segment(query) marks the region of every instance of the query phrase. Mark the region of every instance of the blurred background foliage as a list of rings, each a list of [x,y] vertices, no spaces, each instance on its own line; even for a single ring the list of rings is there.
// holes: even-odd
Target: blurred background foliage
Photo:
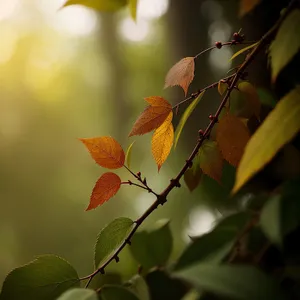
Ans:
[[[0,197],[1,201],[0,218],[0,283],[11,269],[25,263],[40,254],[53,253],[66,258],[83,276],[92,270],[93,247],[99,230],[114,218],[125,215],[135,220],[152,202],[154,197],[136,188],[124,186],[116,197],[102,207],[85,213],[93,185],[103,172],[91,159],[77,138],[107,135],[114,136],[125,148],[133,141],[127,137],[134,120],[145,105],[144,96],[163,95],[174,104],[185,97],[179,88],[163,90],[164,78],[169,68],[182,57],[194,55],[219,40],[224,41],[230,40],[232,33],[242,27],[248,40],[258,38],[276,18],[280,1],[275,1],[271,9],[258,11],[259,19],[255,14],[242,20],[237,17],[238,1],[150,0],[140,0],[136,23],[131,19],[127,9],[114,14],[100,14],[80,6],[73,6],[58,10],[64,3],[60,0],[0,0]],[[219,216],[229,189],[218,185],[208,178],[204,178],[202,187],[187,195],[186,186],[172,193],[168,203],[149,218],[148,223],[160,218],[170,218],[172,230],[176,233],[174,256],[176,257],[191,236],[205,232],[210,229],[215,219]],[[159,192],[165,187],[172,176],[177,173],[192,148],[199,129],[207,124],[209,115],[217,106],[220,97],[216,91],[210,91],[198,107],[184,131],[182,141],[163,167],[158,176],[156,166],[151,156],[150,135],[138,138],[133,148],[132,167],[134,171],[141,171],[155,191]],[[226,48],[209,53],[199,60],[195,79],[191,87],[192,92],[223,77],[231,66],[229,59],[235,49]],[[117,269],[127,276],[137,272],[137,266],[127,250],[123,252],[123,262]],[[259,72],[253,82],[261,86],[269,81],[264,72]],[[118,174],[125,180],[129,178],[128,174],[122,171]],[[111,264],[110,269],[114,270],[117,264]],[[253,18],[257,21],[253,30]]]

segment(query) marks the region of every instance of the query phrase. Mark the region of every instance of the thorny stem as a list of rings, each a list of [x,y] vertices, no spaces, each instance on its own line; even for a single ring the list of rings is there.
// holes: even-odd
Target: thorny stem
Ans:
[[[121,182],[121,184],[126,185],[126,184],[129,185],[137,186],[138,187],[146,190],[149,191],[148,188],[142,185],[138,184],[135,183],[130,181],[131,180],[129,180],[125,182]]]
[[[249,44],[256,43],[252,41],[246,41],[240,42],[233,40],[231,41],[222,43],[220,42],[221,43],[221,47],[226,46],[241,45],[245,44],[243,45]],[[205,49],[199,53],[193,58],[196,59],[200,56],[214,49],[215,49],[219,48],[215,45],[210,47],[206,49]]]
[[[293,8],[295,4],[299,0],[292,0],[290,4],[273,27],[265,34],[247,57],[243,63],[239,68],[230,81],[230,84],[226,93],[214,116],[203,133],[199,138],[192,152],[184,165],[178,174],[175,179],[171,179],[169,184],[161,194],[156,194],[156,199],[150,207],[143,213],[141,217],[136,220],[134,226],[122,244],[118,247],[113,255],[105,262],[97,268],[94,272],[87,276],[80,279],[81,280],[88,280],[86,284],[86,289],[92,280],[97,273],[105,274],[105,269],[113,260],[120,261],[117,259],[119,254],[127,244],[131,244],[130,240],[140,226],[154,210],[158,208],[159,205],[163,205],[167,200],[167,197],[172,190],[176,187],[180,187],[180,180],[184,174],[192,165],[193,161],[205,139],[207,139],[213,127],[216,123],[220,114],[237,82],[241,77],[245,70],[263,48],[270,43],[271,39],[273,38],[282,22]],[[149,188],[154,195],[154,193],[148,186],[143,183],[141,178],[130,170],[125,166],[126,169],[138,180],[142,182],[144,186]]]
[[[148,185],[146,179],[147,178],[142,179],[141,174],[142,173],[138,173],[136,174],[125,165],[124,164],[125,169],[137,179],[135,180],[137,180],[143,184],[141,185],[133,183],[130,181],[127,182],[129,183],[121,183],[124,184],[128,184],[137,186],[146,190],[150,193],[151,193],[157,197],[158,197],[158,194],[153,191]]]
[[[178,103],[172,107],[172,109],[176,109],[183,104],[190,101],[195,99],[203,92],[216,87],[218,86],[220,80],[206,87],[201,89],[196,92],[191,94],[192,95],[187,98],[186,98]],[[227,82],[236,75],[234,74],[231,75],[221,79],[222,80],[225,82]]]

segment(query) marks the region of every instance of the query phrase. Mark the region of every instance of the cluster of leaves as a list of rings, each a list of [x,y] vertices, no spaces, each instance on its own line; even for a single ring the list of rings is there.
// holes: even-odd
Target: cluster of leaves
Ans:
[[[135,122],[129,136],[141,135],[154,131],[151,142],[152,153],[159,170],[171,152],[172,146],[176,147],[185,124],[195,108],[208,90],[217,87],[222,100],[216,113],[208,117],[211,121],[205,130],[199,130],[199,138],[195,148],[177,176],[160,195],[155,193],[140,172],[134,173],[130,168],[132,144],[128,147],[127,154],[116,140],[109,136],[80,139],[98,165],[111,170],[126,168],[136,181],[122,181],[118,175],[112,172],[106,172],[98,180],[93,190],[87,210],[94,209],[112,198],[124,184],[137,186],[153,194],[157,199],[142,216],[135,221],[124,217],[115,219],[101,230],[96,241],[94,257],[94,272],[82,278],[65,259],[52,255],[42,256],[29,263],[10,272],[4,282],[0,296],[0,300],[13,299],[105,300],[192,299],[283,299],[299,297],[299,247],[293,242],[300,229],[300,177],[277,184],[275,189],[259,194],[253,188],[248,195],[245,185],[276,156],[285,145],[296,148],[291,142],[300,132],[300,88],[296,87],[290,91],[277,103],[270,103],[262,90],[258,89],[244,78],[244,70],[254,59],[257,54],[271,43],[269,50],[272,82],[276,82],[278,76],[300,51],[300,40],[297,30],[300,26],[300,10],[293,0],[279,20],[261,40],[235,53],[232,58],[246,54],[245,61],[232,75],[194,93],[173,107],[165,98],[154,96],[145,98],[148,105]],[[223,184],[223,172],[224,160],[237,169],[232,194],[239,192],[240,197],[247,196],[236,211],[219,219],[211,231],[201,236],[191,237],[191,241],[176,261],[170,262],[173,240],[168,220],[162,220],[146,231],[137,231],[145,219],[161,204],[167,201],[167,196],[174,187],[180,187],[179,181],[183,177],[189,189],[193,190],[199,185],[204,174],[219,184]],[[98,273],[105,277],[105,268],[113,261],[119,262],[119,254],[126,245],[130,245],[130,252],[140,267],[137,275],[125,282],[114,279],[96,283],[93,289],[88,287]],[[189,86],[194,77],[195,63],[199,55],[183,58],[171,68],[166,77],[165,87],[179,85],[187,96]],[[106,1],[98,0],[76,1],[70,0],[64,5],[81,4],[101,10],[115,10],[127,5],[136,12],[137,1],[117,0]],[[191,102],[182,115],[175,132],[172,123],[174,109],[187,102]],[[244,43],[244,37],[236,32],[232,41],[225,43],[218,42],[210,50]],[[247,13],[259,4],[258,0],[241,0],[241,14]],[[273,108],[265,119],[261,121],[261,106],[266,103]],[[86,281],[85,289],[80,285]],[[268,260],[270,256],[276,258]]]

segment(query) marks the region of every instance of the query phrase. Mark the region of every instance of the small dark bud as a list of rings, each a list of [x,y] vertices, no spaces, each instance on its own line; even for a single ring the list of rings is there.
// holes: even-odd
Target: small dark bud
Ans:
[[[187,163],[189,168],[192,168],[193,164],[193,162],[188,160],[186,160],[186,164]]]
[[[239,43],[243,41],[244,41],[245,37],[245,36],[237,32],[233,34],[233,37],[234,41],[238,42]]]
[[[198,132],[199,136],[202,137],[203,137],[204,133],[204,132],[201,128]]]
[[[215,116],[211,114],[210,113],[209,118],[210,120],[214,120],[215,118]]]
[[[141,172],[137,172],[137,176],[140,177],[141,177]]]
[[[118,256],[116,256],[115,259],[115,260],[117,264],[120,260]]]
[[[219,41],[215,43],[216,48],[221,49],[222,47],[222,43]]]
[[[105,270],[104,269],[100,269],[100,273],[103,274],[105,274]]]
[[[131,245],[131,241],[127,239],[126,242],[128,245]]]

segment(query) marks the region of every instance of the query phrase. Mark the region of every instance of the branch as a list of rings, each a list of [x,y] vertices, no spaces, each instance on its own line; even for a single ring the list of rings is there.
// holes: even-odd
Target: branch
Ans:
[[[140,174],[138,175],[134,173],[126,167],[129,172],[146,187],[148,187],[151,192],[156,195],[156,199],[152,205],[147,209],[141,217],[136,220],[133,228],[124,241],[116,250],[113,256],[96,269],[93,273],[85,277],[81,278],[81,280],[88,280],[86,286],[88,287],[92,279],[99,273],[105,274],[105,268],[114,260],[119,261],[118,255],[127,244],[131,244],[130,240],[141,225],[153,211],[157,209],[159,205],[163,205],[167,201],[167,197],[172,190],[176,187],[180,187],[180,181],[187,169],[191,167],[194,159],[203,143],[209,136],[213,127],[218,121],[219,116],[223,108],[226,104],[238,80],[242,77],[245,70],[252,62],[261,50],[267,45],[268,45],[276,33],[280,25],[292,9],[297,0],[293,0],[273,27],[265,34],[247,57],[243,63],[238,69],[235,74],[231,76],[230,84],[226,93],[214,116],[210,118],[211,120],[205,130],[199,130],[199,138],[192,152],[184,165],[178,174],[174,179],[171,179],[169,184],[161,194],[155,194],[148,186],[146,182],[144,184]],[[185,101],[191,100],[188,97]]]

